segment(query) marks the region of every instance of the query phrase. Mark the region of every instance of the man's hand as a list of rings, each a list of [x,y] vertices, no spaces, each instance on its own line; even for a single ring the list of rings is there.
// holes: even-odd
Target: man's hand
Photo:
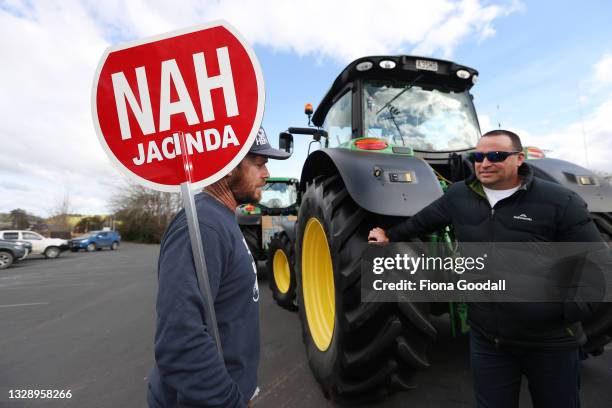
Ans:
[[[389,239],[386,234],[384,230],[378,227],[376,227],[369,232],[368,238],[368,242],[373,243],[380,243],[385,244],[389,243]]]

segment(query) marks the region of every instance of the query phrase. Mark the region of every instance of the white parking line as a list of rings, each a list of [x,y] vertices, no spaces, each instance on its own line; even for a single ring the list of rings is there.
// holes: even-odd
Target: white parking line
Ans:
[[[10,285],[0,284],[0,290],[9,290],[22,289],[33,288],[35,289],[56,287],[65,287],[86,286],[99,285],[93,282],[89,283],[82,283],[60,284],[41,284],[49,280],[43,280],[41,281],[35,281],[13,284]]]
[[[50,303],[24,303],[22,304],[14,304],[4,305],[0,305],[0,308],[16,307],[25,306],[30,306],[43,305],[47,305]]]

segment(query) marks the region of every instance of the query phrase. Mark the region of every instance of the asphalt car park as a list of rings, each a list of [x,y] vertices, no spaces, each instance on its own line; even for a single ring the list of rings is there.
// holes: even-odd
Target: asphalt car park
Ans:
[[[65,252],[58,258],[49,260],[41,256],[29,257],[0,273],[0,407],[144,407],[148,374],[153,362],[153,340],[155,319],[156,266],[159,246],[123,243],[118,251]],[[259,374],[261,393],[253,405],[257,407],[322,407],[334,405],[324,398],[309,369],[301,338],[301,329],[297,314],[281,309],[274,303],[266,282],[260,282],[261,361]],[[448,332],[446,320],[435,321],[441,333],[429,352],[431,368],[416,377],[417,388],[409,392],[398,394],[376,405],[380,407],[471,407],[472,403],[468,364],[467,338],[453,339]],[[596,408],[612,406],[612,349],[603,355],[585,361],[582,366],[582,406]],[[71,390],[71,399],[10,399],[10,390]],[[530,407],[527,386],[523,384],[520,407]]]

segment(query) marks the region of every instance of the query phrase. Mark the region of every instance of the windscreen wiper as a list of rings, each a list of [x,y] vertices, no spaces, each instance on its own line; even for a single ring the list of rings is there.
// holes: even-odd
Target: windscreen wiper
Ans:
[[[387,104],[390,117],[398,132],[398,136],[399,135],[403,134],[395,118],[395,114],[399,113],[399,110],[395,107],[393,105]],[[397,136],[393,133],[393,140],[395,144],[395,141]],[[405,145],[405,144],[402,137],[402,144]]]
[[[377,116],[380,112],[386,108],[394,101],[405,92],[413,87],[416,82],[422,77],[422,73],[412,80],[406,87],[390,100],[380,109],[376,113]]]

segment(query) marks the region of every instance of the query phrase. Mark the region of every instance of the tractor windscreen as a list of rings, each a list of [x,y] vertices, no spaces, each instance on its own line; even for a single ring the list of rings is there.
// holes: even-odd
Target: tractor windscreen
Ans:
[[[480,134],[470,95],[466,92],[443,92],[436,90],[425,90],[418,86],[410,86],[409,82],[365,81],[363,89],[364,95],[364,128],[368,137],[386,138],[392,144],[398,146],[408,146],[420,151],[456,151],[475,147]]]
[[[270,208],[286,208],[296,203],[297,199],[297,191],[296,184],[281,182],[268,182],[262,189],[262,198],[258,205]]]

